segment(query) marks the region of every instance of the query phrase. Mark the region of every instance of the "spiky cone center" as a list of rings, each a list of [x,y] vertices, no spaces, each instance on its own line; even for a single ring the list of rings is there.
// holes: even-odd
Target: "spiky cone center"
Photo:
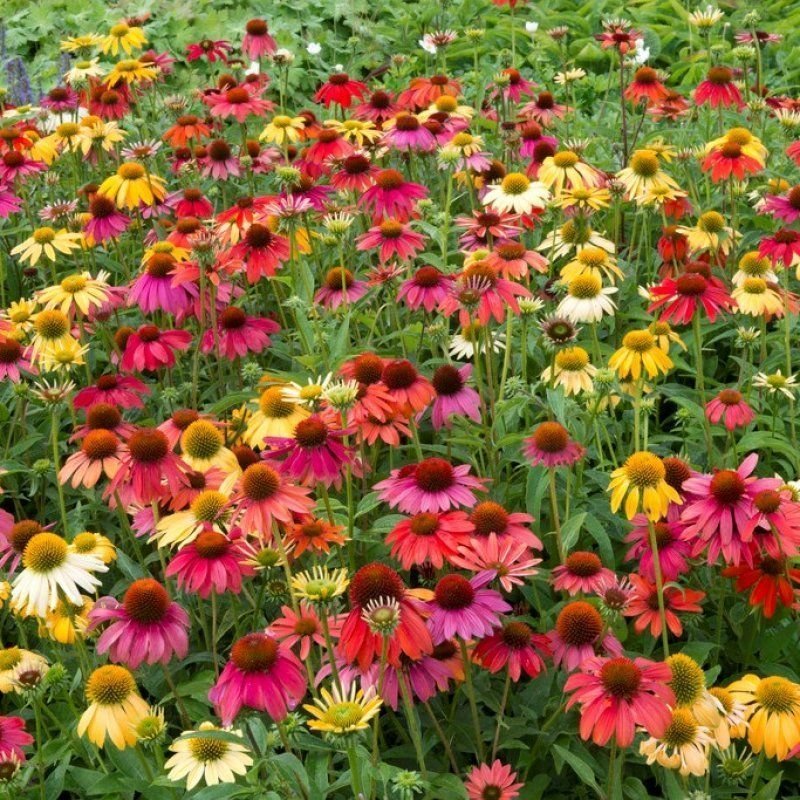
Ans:
[[[212,522],[216,520],[226,505],[227,499],[224,494],[216,490],[208,489],[201,492],[192,502],[190,508],[196,520],[203,522]]]
[[[788,714],[794,712],[800,704],[800,690],[797,685],[783,677],[773,676],[761,680],[755,691],[755,700],[770,714]]]
[[[507,195],[516,196],[524,194],[530,186],[530,181],[528,177],[522,173],[516,172],[510,172],[502,180],[500,185],[503,193]]]
[[[399,171],[392,169],[386,169],[378,172],[375,177],[375,182],[377,186],[384,190],[393,190],[398,189],[403,186],[405,180],[403,176]]]
[[[691,706],[702,698],[705,688],[705,679],[702,668],[690,657],[684,654],[674,654],[665,660],[670,669],[672,674],[670,685],[675,695],[677,706]]]
[[[313,416],[299,422],[295,427],[294,432],[294,438],[299,446],[306,449],[311,449],[322,446],[327,441],[328,435],[328,428],[324,421],[318,417]]]
[[[22,554],[30,540],[36,535],[43,531],[42,527],[36,520],[25,520],[17,521],[12,527],[8,535],[8,538],[12,548],[15,553]]]
[[[154,428],[136,430],[129,438],[127,443],[130,454],[134,460],[144,463],[155,463],[165,458],[169,451],[169,443],[165,434]]]
[[[470,522],[476,527],[474,532],[476,536],[487,536],[492,533],[501,534],[505,532],[507,528],[509,519],[509,514],[503,506],[493,501],[484,501],[475,506],[470,515]]]
[[[683,708],[677,708],[673,710],[672,719],[660,740],[670,748],[679,748],[690,744],[695,741],[698,731],[699,726],[692,713],[689,709]]]
[[[443,459],[433,457],[426,459],[418,464],[414,471],[414,476],[417,486],[424,491],[433,493],[443,491],[449,488],[453,485],[455,477],[452,465]]]
[[[615,697],[626,700],[631,700],[636,694],[642,681],[642,672],[631,659],[624,657],[611,658],[601,667],[600,678],[604,688],[610,694]]]
[[[325,276],[324,283],[325,287],[332,291],[339,291],[348,289],[352,287],[355,281],[353,274],[348,270],[342,267],[335,267],[327,272]]]
[[[592,299],[598,297],[602,292],[602,282],[599,276],[593,273],[584,273],[573,278],[568,285],[568,294],[577,299]]]
[[[718,394],[718,399],[723,405],[730,406],[735,406],[742,402],[743,396],[739,391],[732,389],[724,389]]]
[[[594,643],[602,632],[603,626],[602,617],[595,607],[584,601],[575,601],[565,606],[558,615],[556,623],[556,630],[561,640],[569,646],[579,647]]]
[[[216,456],[224,446],[224,435],[211,421],[199,419],[190,424],[181,436],[181,447],[184,453],[192,458],[206,460]]]
[[[512,621],[503,626],[500,633],[503,643],[512,650],[521,650],[530,645],[532,636],[532,631],[530,627],[523,622],[517,621]]]
[[[149,624],[160,622],[166,614],[170,605],[170,598],[165,588],[157,580],[150,578],[144,578],[133,582],[126,591],[122,603],[128,616],[135,621],[140,623]]]
[[[699,217],[697,225],[700,230],[710,234],[717,234],[723,231],[725,226],[725,222],[724,217],[718,212],[710,211],[704,213]]]
[[[220,325],[227,330],[238,330],[245,326],[247,319],[247,315],[241,308],[233,306],[229,306],[221,312],[219,317]]]
[[[435,371],[432,381],[434,388],[439,396],[451,396],[459,393],[464,386],[464,382],[458,369],[450,365],[442,365]]]
[[[677,492],[681,491],[684,482],[691,477],[691,471],[688,465],[681,459],[669,456],[663,459],[662,464],[665,469],[665,480],[667,484]]]
[[[22,357],[23,349],[19,342],[13,339],[0,335],[0,364],[14,364]]]
[[[678,277],[675,282],[678,294],[689,297],[694,297],[702,295],[706,290],[708,285],[707,281],[702,275],[695,273],[687,273]]]
[[[473,602],[475,595],[475,590],[469,581],[461,575],[453,574],[442,577],[436,585],[434,592],[436,603],[445,610],[459,610],[469,607]]]
[[[732,82],[733,74],[729,68],[722,66],[715,66],[710,68],[707,74],[707,80],[713,84],[719,86],[723,86]]]
[[[734,470],[727,470],[720,470],[712,477],[710,485],[710,491],[713,497],[720,503],[726,505],[732,505],[737,503],[743,496],[746,490],[746,486],[745,482],[739,474]]]
[[[29,540],[24,550],[22,561],[24,567],[34,572],[44,574],[48,573],[62,565],[66,561],[68,550],[67,543],[63,538],[50,532],[45,531],[36,534]]]
[[[40,312],[36,317],[35,326],[37,332],[44,340],[55,340],[59,339],[68,333],[70,329],[69,319],[66,315],[60,311],[54,309]]]
[[[280,488],[281,482],[279,473],[275,469],[265,464],[257,463],[246,467],[241,480],[242,491],[247,498],[256,502],[266,500],[274,496]]]
[[[89,458],[95,460],[101,460],[110,457],[116,453],[119,445],[119,440],[112,432],[101,429],[89,431],[82,443],[81,448],[84,454]]]
[[[215,531],[202,531],[197,537],[194,542],[194,549],[201,558],[213,560],[219,558],[227,552],[229,547],[229,540],[222,534]]]
[[[112,430],[118,426],[122,420],[122,416],[119,410],[114,406],[108,403],[101,402],[93,405],[87,410],[86,420],[87,426],[92,430]]]
[[[142,179],[146,174],[143,166],[135,162],[125,162],[119,166],[117,173],[120,178],[132,181]]]
[[[279,647],[277,642],[267,635],[258,633],[251,633],[239,639],[233,646],[231,654],[231,659],[235,666],[244,672],[264,672],[269,670],[277,661],[279,653]]]
[[[657,174],[660,168],[658,157],[654,151],[650,150],[639,150],[634,153],[630,161],[630,167],[633,173],[642,178],[652,178]]]
[[[223,758],[229,749],[229,743],[223,740],[214,738],[199,736],[189,739],[189,750],[194,759],[203,763],[218,761]]]
[[[555,358],[557,366],[562,370],[569,372],[580,372],[588,366],[589,362],[589,356],[586,350],[580,347],[573,347],[562,350],[557,353]]]
[[[357,571],[353,577],[350,586],[350,598],[352,604],[363,609],[372,601],[376,601],[382,598],[394,599],[399,602],[404,598],[405,588],[399,574],[389,567],[376,562],[364,566]]]
[[[259,402],[259,406],[261,411],[267,418],[280,419],[289,417],[295,410],[295,404],[285,400],[280,386],[273,386],[266,389],[261,395]]]
[[[647,85],[652,85],[658,83],[658,74],[655,69],[646,66],[638,68],[634,75],[634,82],[638,84]]]
[[[574,167],[580,160],[578,156],[575,152],[569,150],[556,152],[553,158],[553,162],[556,167],[563,169]]]
[[[565,427],[559,423],[554,421],[542,422],[533,433],[533,440],[537,449],[549,454],[559,453],[565,450],[569,443],[569,434]]]
[[[117,665],[106,665],[95,669],[89,677],[86,687],[86,696],[88,701],[103,706],[116,706],[121,704],[132,694],[136,692],[136,685],[132,674],[124,667]]]
[[[655,337],[647,330],[635,330],[627,333],[623,338],[622,346],[636,353],[641,354],[646,353],[653,349],[656,345]]]
[[[640,488],[653,488],[659,485],[664,479],[666,475],[666,470],[661,459],[652,453],[642,451],[633,454],[626,460],[623,467],[625,475],[631,484]]]
[[[761,277],[765,275],[770,271],[771,267],[769,259],[760,255],[757,251],[751,251],[743,255],[739,262],[739,269],[748,276],[753,277]],[[800,203],[800,193],[798,193],[798,200]]]
[[[563,564],[571,574],[583,578],[588,578],[598,574],[602,568],[602,563],[599,557],[594,553],[586,551],[577,551],[568,555]]]
[[[438,517],[434,514],[422,512],[411,518],[409,525],[410,529],[415,536],[432,536],[438,529]]]

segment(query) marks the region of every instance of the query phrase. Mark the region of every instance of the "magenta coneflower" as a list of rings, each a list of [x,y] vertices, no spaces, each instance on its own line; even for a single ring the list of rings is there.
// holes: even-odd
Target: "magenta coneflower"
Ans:
[[[368,284],[355,278],[352,272],[343,267],[335,267],[327,271],[322,285],[314,296],[314,302],[330,309],[335,309],[342,305],[348,305],[358,300],[368,292]]]
[[[752,533],[747,530],[746,525],[750,517],[755,495],[765,490],[775,490],[781,486],[780,479],[770,478],[760,479],[751,475],[758,461],[758,455],[754,453],[746,458],[736,470],[724,469],[711,474],[698,475],[685,481],[682,490],[690,495],[681,515],[681,522],[687,526],[682,534],[683,538],[693,542],[692,556],[696,555],[707,549],[708,563],[714,563],[721,552],[727,564],[737,566],[745,555],[746,545],[752,540]]]
[[[740,392],[734,389],[722,389],[719,394],[707,403],[705,407],[705,415],[713,425],[722,422],[727,430],[732,431],[738,427],[746,427],[755,418],[755,414]]]
[[[75,408],[87,408],[99,403],[104,403],[125,409],[132,408],[142,408],[144,404],[142,397],[151,394],[148,386],[134,376],[124,375],[105,374],[98,377],[93,385],[81,389],[77,392],[72,401]]]
[[[119,466],[104,494],[104,498],[113,498],[116,493],[120,494],[124,505],[134,502],[143,506],[159,500],[167,494],[174,494],[187,484],[186,473],[189,469],[180,458],[171,451],[166,435],[155,428],[138,428],[120,448]]]
[[[557,102],[552,93],[548,91],[542,91],[537,95],[536,99],[528,103],[520,109],[520,116],[526,119],[533,120],[544,126],[549,126],[554,120],[563,118],[569,110],[568,106]]]
[[[399,682],[400,675],[406,681],[412,696],[425,703],[439,692],[447,691],[449,684],[453,677],[451,668],[433,656],[427,654],[416,660],[404,659],[400,667],[388,664],[381,670],[380,663],[374,663],[365,672],[357,671],[352,667],[345,667],[339,672],[343,682],[355,678],[360,679],[362,688],[370,687],[377,692],[382,677],[381,697],[390,708],[397,710],[402,699],[402,693]]]
[[[404,301],[413,311],[421,307],[430,314],[448,293],[448,289],[454,279],[452,275],[443,273],[434,266],[423,266],[416,271],[413,276],[402,283],[399,288],[397,298]]]
[[[373,227],[357,238],[357,250],[362,251],[377,249],[381,261],[385,262],[393,258],[403,261],[411,260],[425,248],[425,239],[422,235],[411,230],[409,225],[387,216],[379,225]]]
[[[156,325],[141,325],[138,330],[128,336],[123,353],[121,364],[122,368],[127,371],[152,371],[162,368],[171,368],[176,363],[176,351],[184,351],[190,347],[192,340],[192,333],[182,330],[160,330]]]
[[[415,114],[407,113],[402,113],[392,120],[388,121],[386,125],[386,132],[381,140],[383,144],[400,151],[407,151],[430,152],[436,148],[436,140],[433,135],[421,122]]]
[[[653,523],[661,570],[665,582],[671,582],[689,571],[688,559],[690,554],[690,544],[682,539],[683,525],[677,518],[673,520],[666,519]],[[634,516],[631,522],[635,528],[624,539],[632,545],[625,555],[625,561],[638,560],[638,572],[650,581],[655,581],[654,561],[649,536],[649,523],[647,517],[641,513]]]
[[[413,566],[421,566],[428,563],[436,569],[441,569],[446,561],[450,561],[457,552],[460,545],[466,543],[473,527],[464,511],[450,511],[441,513],[419,513],[396,524],[384,541],[391,547],[390,555],[398,560],[404,569],[409,569]]]
[[[232,362],[236,357],[243,358],[249,353],[260,353],[271,344],[270,334],[280,331],[280,325],[268,318],[250,316],[237,306],[228,306],[218,313],[218,328],[216,337],[213,330],[206,330],[201,341],[201,352],[208,353],[215,351],[218,345],[220,354]]]
[[[622,656],[613,658],[590,657],[580,666],[580,671],[569,676],[563,690],[572,694],[567,704],[567,709],[578,703],[581,711],[580,734],[584,740],[590,739],[602,747],[613,737],[617,746],[625,748],[633,742],[637,726],[642,727],[652,736],[660,739],[673,719],[671,707],[675,705],[675,697],[669,685],[672,675],[670,667],[664,663],[657,663],[641,658],[631,659]]]
[[[176,577],[177,587],[190,594],[196,594],[205,600],[213,592],[218,595],[226,593],[239,594],[242,588],[242,576],[255,574],[251,568],[244,564],[235,534],[228,536],[213,530],[202,530],[194,540],[184,545],[170,561],[165,572],[167,577]]]
[[[472,365],[466,364],[459,368],[451,365],[441,365],[435,372],[432,379],[432,384],[437,396],[433,399],[432,414],[432,421],[435,429],[452,426],[452,417],[465,417],[477,423],[481,423],[480,398],[478,392],[466,385],[472,374]]]
[[[452,466],[448,461],[436,457],[426,459],[414,465],[409,465],[391,472],[390,477],[372,487],[379,492],[380,497],[392,507],[409,514],[444,511],[461,506],[470,508],[476,504],[475,491],[484,491],[484,480],[469,475],[471,467],[467,465]]]
[[[23,177],[30,176],[47,169],[46,165],[42,162],[34,160],[26,156],[23,152],[16,150],[8,150],[0,158],[0,182],[11,184],[19,177]]]
[[[63,465],[58,476],[60,483],[70,482],[74,489],[80,486],[91,488],[96,485],[101,477],[113,478],[120,464],[119,455],[121,445],[119,440],[115,434],[107,430],[99,429],[88,432],[82,442],[80,450],[70,456]]]
[[[540,465],[550,468],[561,466],[571,466],[583,457],[585,450],[582,446],[570,439],[568,431],[559,422],[549,421],[540,424],[535,430],[532,436],[524,440],[523,452],[534,466]]]
[[[308,488],[292,484],[287,481],[277,465],[264,462],[259,462],[247,466],[238,480],[233,500],[237,509],[237,520],[247,534],[249,533],[271,541],[273,520],[286,524],[293,522],[293,514],[309,514],[313,510],[314,502],[309,496],[310,492]]]
[[[394,100],[394,95],[388,91],[381,88],[372,92],[366,100],[359,105],[353,110],[352,115],[354,119],[371,121],[379,125],[383,122],[394,117],[399,109]]]
[[[434,645],[457,636],[465,640],[490,635],[494,629],[500,625],[500,615],[511,610],[511,606],[505,602],[496,590],[486,588],[495,575],[492,571],[485,571],[469,579],[457,574],[447,575],[439,580],[434,589],[434,597],[430,602],[431,614],[428,621],[428,625]]]
[[[800,219],[800,185],[795,185],[784,194],[778,195],[770,194],[765,197],[763,203],[764,211],[770,213],[777,219],[781,220],[786,223],[790,224]]]
[[[354,100],[358,101],[362,100],[366,91],[366,85],[359,81],[351,79],[346,73],[334,73],[329,76],[326,82],[321,85],[314,96],[314,102],[323,104],[328,109],[333,103],[344,109],[350,108]]]
[[[470,538],[469,543],[460,545],[458,554],[449,559],[453,565],[473,572],[492,571],[505,592],[511,592],[514,586],[525,584],[525,579],[537,574],[537,565],[541,563],[541,559],[535,558],[527,545],[508,538],[501,542],[495,533],[491,533],[483,538]]]
[[[430,382],[418,372],[411,362],[405,359],[397,359],[385,363],[381,377],[382,384],[386,387],[390,399],[402,410],[407,411],[409,416],[414,412],[421,412],[429,405],[435,396],[435,390]]]
[[[88,614],[90,632],[107,622],[111,623],[97,639],[96,649],[99,654],[108,652],[111,661],[135,669],[143,663],[151,664],[160,663],[165,665],[175,656],[182,660],[188,653],[188,631],[190,623],[188,613],[178,604],[171,601],[167,592],[159,582],[151,578],[144,578],[133,582],[126,591],[121,604],[112,597],[100,598]]]
[[[393,169],[382,169],[374,175],[374,185],[370,186],[361,196],[358,201],[359,206],[370,212],[377,221],[390,217],[403,221],[411,217],[416,202],[427,197],[429,193],[427,188],[419,184],[406,181],[402,173]]]
[[[553,661],[556,666],[562,666],[565,670],[570,672],[581,666],[583,662],[601,652],[616,657],[621,656],[623,651],[621,644],[608,630],[598,610],[587,602],[578,600],[569,603],[563,607],[557,618],[555,629],[548,634],[553,653]]]
[[[24,347],[16,340],[0,334],[0,380],[9,380],[14,383],[19,383],[22,379],[24,372],[28,375],[36,375],[39,371],[30,363],[30,347]]]
[[[193,297],[197,294],[197,288],[192,283],[174,284],[173,275],[178,262],[172,253],[164,250],[156,250],[147,260],[143,273],[132,282],[128,294],[127,301],[129,306],[137,305],[146,315],[158,311],[164,311],[176,317],[184,314],[191,305]]]
[[[758,250],[760,255],[770,258],[773,264],[780,263],[788,268],[800,259],[800,232],[785,228],[781,228],[771,236],[762,238]]]
[[[245,26],[245,33],[241,45],[242,53],[252,60],[260,60],[263,56],[274,54],[277,48],[277,44],[269,32],[267,22],[259,18],[255,18],[248,21]]]
[[[546,135],[539,123],[533,120],[528,120],[520,125],[519,131],[520,139],[520,155],[525,158],[533,158],[535,150],[538,144],[545,143],[548,147],[548,156],[554,155],[558,147],[558,141],[555,137]],[[537,159],[540,163],[545,159],[541,157]]]
[[[690,323],[698,309],[702,308],[710,321],[714,322],[719,314],[731,306],[732,300],[727,291],[716,282],[708,280],[698,272],[687,272],[675,278],[666,278],[659,284],[648,289],[653,300],[648,309],[648,314],[661,310],[660,320],[684,326]]]
[[[794,557],[800,547],[800,504],[793,499],[791,492],[787,489],[764,489],[754,495],[751,515],[739,533],[744,540],[752,535],[753,541],[773,558]],[[750,558],[745,557],[748,564],[752,563]]]
[[[96,243],[119,237],[127,228],[130,224],[130,218],[118,210],[113,200],[105,195],[95,194],[89,204],[89,218],[85,225],[84,230]]]
[[[21,199],[14,194],[9,188],[0,183],[0,219],[6,218],[12,214],[18,212],[22,209]]]
[[[565,558],[564,563],[555,567],[552,571],[552,578],[553,588],[557,591],[564,591],[571,595],[581,593],[598,594],[606,583],[615,579],[613,571],[603,566],[601,560],[595,553],[587,551],[574,551]]]
[[[201,168],[201,174],[205,177],[210,177],[216,180],[225,181],[229,176],[239,177],[241,172],[239,159],[234,154],[229,144],[224,139],[216,139],[209,143],[206,152],[206,158]]]
[[[249,83],[234,87],[208,94],[203,97],[203,102],[209,106],[211,116],[223,118],[234,117],[240,124],[244,123],[248,116],[262,116],[274,108],[274,104],[258,95],[260,89]]]
[[[544,635],[534,633],[528,625],[520,621],[511,621],[503,625],[478,643],[472,653],[473,659],[491,673],[496,673],[505,668],[513,682],[519,681],[523,672],[533,679],[545,669],[544,657],[550,656],[550,644],[548,638]]]
[[[21,762],[25,761],[26,756],[22,748],[31,745],[34,741],[34,737],[25,731],[25,722],[21,717],[13,716],[0,716],[0,758],[5,759],[14,758]]]
[[[362,615],[372,602],[396,602],[400,608],[400,622],[389,638],[386,662],[393,665],[399,665],[401,654],[412,660],[417,660],[433,651],[431,637],[422,615],[426,604],[414,597],[412,590],[407,589],[398,573],[382,563],[374,562],[360,568],[352,578],[349,591],[351,610],[343,622],[337,650],[348,664],[357,663],[361,671],[365,670],[384,653],[384,637],[372,631]]]
[[[303,153],[304,168],[309,171],[315,167],[315,174],[321,174],[329,169],[330,165],[337,163],[355,154],[357,149],[337,130],[330,128],[325,128],[320,131],[315,142]]]
[[[284,262],[288,260],[290,255],[290,247],[288,239],[278,234],[273,233],[265,224],[253,222],[247,228],[241,241],[234,245],[229,252],[229,257],[235,262],[241,262],[245,266],[247,279],[250,284],[254,284],[263,277],[272,277],[282,267]]]
[[[351,473],[360,476],[361,472],[358,460],[354,459],[352,450],[341,441],[350,431],[343,429],[337,424],[336,417],[328,412],[313,414],[296,423],[292,440],[275,440],[278,446],[270,455],[276,457],[286,454],[286,458],[282,463],[282,472],[306,486],[313,487],[320,483],[327,488],[334,484],[337,489],[341,487],[344,473],[349,469]]]
[[[464,783],[467,794],[468,800],[510,800],[515,800],[519,795],[519,791],[525,784],[517,781],[517,773],[512,770],[510,766],[503,764],[499,759],[494,761],[491,765],[483,764],[472,768]]]
[[[203,39],[198,42],[190,44],[186,46],[186,61],[191,62],[203,58],[207,59],[209,63],[213,63],[218,60],[227,63],[227,55],[232,49],[231,43],[226,40],[219,40]]]
[[[287,646],[279,644],[273,637],[263,633],[250,633],[241,638],[233,645],[231,656],[208,696],[224,726],[229,726],[243,707],[266,712],[274,722],[280,722],[301,701],[306,691],[306,678],[301,662]]]

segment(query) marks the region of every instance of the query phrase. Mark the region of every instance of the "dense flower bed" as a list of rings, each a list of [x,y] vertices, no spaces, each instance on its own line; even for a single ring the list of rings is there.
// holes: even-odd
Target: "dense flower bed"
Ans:
[[[594,73],[572,51],[569,25],[545,29],[513,2],[497,2],[482,29],[429,25],[376,70],[334,68],[318,80],[320,44],[275,36],[269,20],[252,18],[239,30],[213,30],[179,52],[150,34],[148,18],[121,20],[102,33],[80,32],[61,41],[63,76],[36,98],[22,59],[5,61],[9,84],[0,98],[0,370],[3,422],[0,527],[0,792],[42,798],[470,798],[776,798],[800,792],[800,663],[797,630],[800,540],[800,468],[795,411],[800,264],[800,106],[780,74],[782,36],[760,27],[758,14],[705,8],[683,13],[684,40],[665,54],[651,28],[623,18],[596,20]],[[671,76],[669,52],[690,59],[702,76]]]

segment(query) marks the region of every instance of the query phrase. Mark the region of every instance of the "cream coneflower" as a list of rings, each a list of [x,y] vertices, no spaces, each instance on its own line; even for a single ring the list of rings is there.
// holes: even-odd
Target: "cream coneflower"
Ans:
[[[233,452],[225,446],[225,438],[220,428],[208,419],[198,419],[188,425],[181,435],[180,439],[181,455],[183,459],[194,471],[205,472],[213,467],[218,467],[229,475],[238,475],[241,471],[240,465]]]
[[[699,723],[710,730],[715,729],[724,719],[724,709],[720,701],[707,690],[704,672],[698,663],[684,652],[672,655],[665,659],[671,670],[671,678],[669,684],[675,696],[677,708],[688,708]]]
[[[10,251],[11,255],[19,255],[20,261],[27,262],[33,267],[43,255],[53,263],[58,259],[57,253],[68,255],[73,251],[80,248],[81,234],[69,232],[65,229],[56,230],[51,227],[46,226],[35,229],[31,236],[16,246]]]
[[[734,697],[730,690],[722,687],[711,687],[708,691],[720,704],[722,708],[722,718],[718,726],[711,731],[719,749],[724,749],[728,747],[733,739],[744,737],[747,729],[746,710],[744,703]]]
[[[552,191],[555,198],[560,198],[565,188],[569,189],[593,187],[600,182],[600,173],[595,169],[581,160],[578,154],[570,150],[562,150],[544,159],[538,170],[537,178],[544,186]]]
[[[101,272],[96,279],[88,272],[84,272],[66,277],[57,285],[40,290],[36,295],[36,300],[47,309],[58,309],[63,313],[67,314],[76,308],[86,316],[92,308],[100,308],[109,298],[109,285],[106,279],[108,274]]]
[[[768,374],[761,372],[757,373],[752,380],[753,387],[766,391],[767,394],[781,394],[789,399],[793,401],[795,397],[794,393],[797,388],[796,376],[792,375],[784,375],[779,368],[775,373]]]
[[[507,174],[499,184],[491,185],[483,200],[483,204],[492,208],[501,213],[513,212],[519,214],[527,214],[536,209],[544,209],[551,199],[550,193],[544,185],[537,181],[532,181],[523,173],[513,172]]]
[[[584,273],[573,278],[567,285],[567,294],[561,301],[556,310],[557,314],[565,316],[574,323],[585,322],[598,323],[605,315],[614,316],[616,306],[610,296],[618,291],[616,287],[603,287],[600,277],[592,273]]]
[[[209,528],[215,523],[224,518],[228,511],[229,499],[227,495],[219,491],[211,489],[207,489],[200,492],[195,498],[188,509],[162,517],[158,522],[150,541],[156,541],[160,547],[178,545],[182,546],[195,540],[202,530]]]
[[[768,283],[778,284],[778,278],[772,267],[772,262],[767,256],[763,256],[756,250],[745,252],[740,258],[737,271],[733,275],[731,280],[734,287],[740,286],[743,282],[749,278],[760,278],[764,280]]]
[[[311,415],[309,410],[284,398],[282,385],[275,385],[267,388],[261,395],[259,399],[259,408],[251,416],[243,436],[244,440],[252,447],[263,447],[267,437],[274,438],[292,438],[296,424]]]
[[[366,693],[352,684],[347,694],[334,685],[331,693],[323,687],[320,692],[320,698],[316,699],[314,704],[307,704],[302,707],[313,717],[308,724],[310,729],[333,734],[343,735],[367,729],[371,719],[377,715],[382,704],[381,698],[376,696],[370,688]]]
[[[582,392],[591,392],[593,388],[593,378],[597,372],[597,368],[590,363],[589,355],[586,350],[578,346],[561,349],[556,353],[554,363],[543,371],[541,377],[543,381],[549,384],[552,379],[555,386],[562,386],[567,396],[576,395]]]
[[[621,467],[612,472],[611,479],[608,489],[611,493],[611,509],[614,513],[624,504],[624,510],[627,518],[632,519],[641,509],[654,522],[666,516],[670,503],[682,504],[682,499],[676,490],[666,482],[667,471],[662,459],[648,451],[639,451],[630,455]]]
[[[768,315],[782,316],[784,309],[784,302],[776,290],[764,278],[754,277],[747,277],[737,286],[733,290],[731,295],[738,307],[739,312],[746,315],[757,317]]]
[[[610,253],[614,253],[616,248],[613,242],[604,237],[592,228],[585,220],[569,219],[562,225],[550,231],[536,248],[541,252],[547,253],[554,259],[560,258],[574,252],[578,252],[589,245],[601,248]]]
[[[80,588],[92,593],[101,582],[91,573],[107,571],[107,566],[97,557],[71,551],[64,538],[46,531],[34,535],[26,545],[22,558],[23,570],[13,581],[11,601],[13,606],[23,614],[34,614],[43,618],[47,611],[54,609],[62,595],[75,606],[84,604]]]
[[[624,278],[624,274],[617,264],[613,255],[601,248],[589,245],[585,247],[578,252],[573,259],[562,267],[560,271],[561,280],[568,282],[579,275],[590,274],[609,280],[613,284],[618,279]]]
[[[349,579],[346,570],[342,568],[334,569],[317,565],[306,571],[295,574],[292,578],[292,587],[297,597],[312,603],[324,604],[332,601],[347,590],[349,583]]]
[[[220,728],[209,722],[202,722],[197,730],[186,731],[170,745],[169,749],[174,753],[164,764],[170,779],[174,781],[186,780],[186,790],[192,790],[202,779],[208,786],[235,782],[237,775],[244,775],[253,763],[249,748],[238,740],[241,736],[241,732]],[[212,731],[216,733],[212,736],[206,735]]]
[[[728,253],[737,239],[742,235],[727,225],[725,219],[718,211],[708,211],[701,214],[694,226],[678,226],[676,231],[686,237],[689,250],[693,253],[704,251],[720,252],[724,254]]]
[[[657,154],[654,150],[642,149],[634,152],[631,157],[628,166],[617,173],[616,178],[621,182],[625,189],[627,199],[640,202],[653,187],[666,187],[676,190],[680,189],[677,183],[661,169],[661,164]]]
[[[672,720],[661,738],[652,737],[642,742],[639,749],[640,754],[646,756],[648,765],[656,763],[669,769],[678,770],[681,775],[686,776],[690,775],[703,776],[709,768],[709,751],[712,740],[710,733],[706,727],[700,725],[689,710],[684,708],[677,708],[672,711]]]

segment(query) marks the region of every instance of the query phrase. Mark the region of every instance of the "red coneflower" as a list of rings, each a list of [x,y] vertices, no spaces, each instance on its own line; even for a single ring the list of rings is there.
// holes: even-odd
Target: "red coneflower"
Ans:
[[[209,63],[213,63],[219,60],[226,63],[228,54],[232,49],[232,45],[226,40],[219,40],[203,39],[196,43],[192,43],[186,46],[186,59],[190,62],[198,60],[205,57]]]
[[[725,66],[713,66],[708,71],[706,79],[697,86],[694,93],[694,100],[697,105],[709,104],[711,108],[726,107],[742,108],[744,104],[740,93],[733,81],[733,71]]]
[[[754,607],[760,607],[764,616],[768,619],[774,616],[779,607],[790,609],[795,607],[800,581],[800,569],[793,568],[786,558],[756,555],[752,566],[742,565],[735,567],[728,567],[722,570],[722,575],[736,580],[735,589],[738,594],[750,590],[748,603]]]
[[[366,91],[366,85],[362,82],[351,79],[347,73],[334,73],[329,76],[326,82],[321,85],[314,96],[314,102],[323,104],[328,109],[333,103],[344,109],[349,109],[354,100],[358,101],[362,100]]]
[[[728,292],[717,284],[708,280],[698,272],[687,272],[675,278],[667,278],[649,290],[650,294],[654,299],[648,309],[648,314],[661,310],[660,320],[680,325],[688,325],[701,307],[710,321],[714,322],[720,313],[730,308],[732,301]]]
[[[362,251],[378,248],[379,258],[383,263],[395,257],[401,261],[411,260],[425,248],[425,240],[423,236],[411,230],[409,225],[387,216],[379,225],[372,227],[368,231],[357,238],[357,250]]]
[[[763,237],[760,242],[758,251],[760,255],[770,258],[773,264],[781,264],[787,268],[800,261],[800,232],[785,228],[781,228],[771,236]]]
[[[441,513],[421,512],[398,523],[386,537],[386,543],[391,546],[390,555],[398,560],[404,569],[409,569],[413,566],[421,566],[428,563],[436,569],[441,569],[446,561],[457,553],[459,545],[466,543],[473,527],[464,511],[450,511]]]
[[[637,69],[631,82],[625,90],[624,95],[626,99],[637,105],[644,99],[649,107],[650,106],[666,98],[669,94],[668,90],[659,79],[658,72],[651,67],[643,66]]]
[[[176,121],[175,124],[168,128],[162,137],[166,141],[174,148],[185,147],[193,142],[199,142],[203,139],[210,137],[211,133],[211,127],[196,116],[196,115],[181,115]]]
[[[224,268],[231,272],[239,271],[243,265],[247,279],[251,285],[256,283],[262,278],[274,276],[290,255],[290,245],[287,238],[274,232],[265,224],[254,222],[247,227],[241,240],[230,249],[224,260]]]
[[[151,394],[148,386],[134,376],[124,375],[105,374],[97,378],[94,385],[82,388],[76,394],[72,401],[75,408],[87,408],[99,403],[103,403],[124,408],[142,408],[144,404],[142,397]]]
[[[717,183],[733,177],[740,181],[744,181],[747,174],[757,174],[763,170],[763,165],[760,161],[745,153],[740,144],[729,140],[713,150],[707,155],[702,164],[702,171],[711,173],[712,182]]]
[[[526,623],[519,621],[512,621],[504,624],[490,635],[484,638],[477,644],[472,653],[473,659],[491,673],[495,673],[505,668],[513,682],[519,681],[523,672],[533,679],[545,669],[544,658],[550,656],[550,643],[545,635],[534,633]]]

